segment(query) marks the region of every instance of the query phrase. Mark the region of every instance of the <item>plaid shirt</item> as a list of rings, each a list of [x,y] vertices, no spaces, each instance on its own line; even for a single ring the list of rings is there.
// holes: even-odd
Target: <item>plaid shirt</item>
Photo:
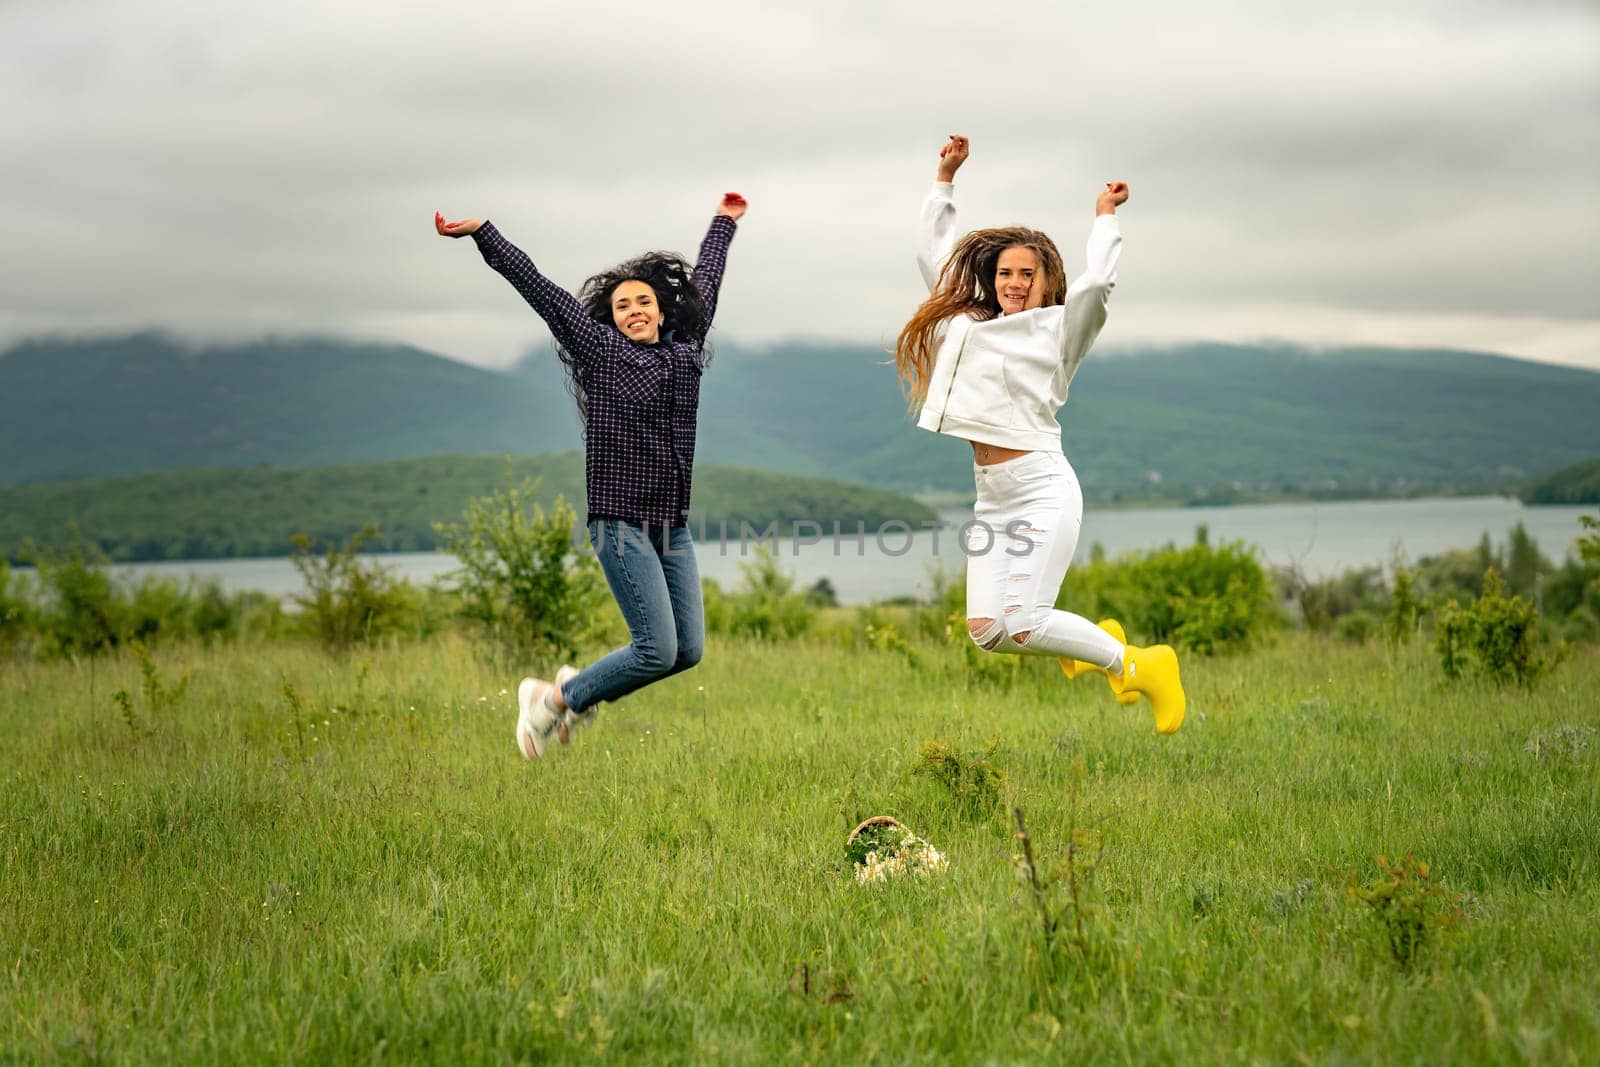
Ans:
[[[541,274],[527,255],[506,240],[491,223],[485,221],[473,236],[486,262],[507,279],[545,321],[558,342],[575,357],[575,371],[586,394],[585,465],[588,519],[610,519],[684,526],[690,503],[704,339],[677,341],[667,333],[657,345],[636,344],[608,322],[602,324],[589,316],[576,298]],[[720,214],[711,221],[692,276],[705,301],[709,327],[735,226],[734,220]]]

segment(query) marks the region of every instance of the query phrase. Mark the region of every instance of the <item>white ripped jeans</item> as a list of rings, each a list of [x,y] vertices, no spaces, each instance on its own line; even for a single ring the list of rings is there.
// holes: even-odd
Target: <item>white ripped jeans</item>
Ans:
[[[1124,650],[1118,641],[1082,616],[1055,609],[1055,600],[1078,543],[1083,514],[1082,494],[1075,472],[1063,454],[1036,451],[1001,463],[975,467],[976,495],[974,522],[964,526],[967,564],[967,615],[973,640],[986,651],[1075,658],[1120,672]]]

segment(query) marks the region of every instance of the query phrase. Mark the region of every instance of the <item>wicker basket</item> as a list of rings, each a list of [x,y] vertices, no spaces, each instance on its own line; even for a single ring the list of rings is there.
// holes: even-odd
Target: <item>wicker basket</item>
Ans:
[[[847,847],[854,842],[863,831],[870,827],[881,826],[906,830],[905,826],[896,819],[885,815],[871,817],[863,821],[850,833],[846,843]]]

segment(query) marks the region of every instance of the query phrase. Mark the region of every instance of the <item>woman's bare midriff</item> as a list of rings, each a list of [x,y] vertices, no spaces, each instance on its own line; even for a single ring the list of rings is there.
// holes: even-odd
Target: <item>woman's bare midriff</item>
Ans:
[[[1008,461],[1028,454],[1033,450],[1025,450],[1013,449],[974,441],[970,441],[977,465],[982,466],[988,466]]]

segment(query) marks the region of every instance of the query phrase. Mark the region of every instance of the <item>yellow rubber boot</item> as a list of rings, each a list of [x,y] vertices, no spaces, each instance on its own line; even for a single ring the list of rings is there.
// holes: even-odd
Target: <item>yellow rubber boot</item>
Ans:
[[[1186,708],[1186,699],[1180,678],[1178,661],[1175,651],[1168,645],[1157,645],[1146,648],[1126,646],[1124,656],[1124,670],[1122,676],[1111,678],[1112,689],[1120,694],[1131,691],[1143,694],[1151,702],[1157,733],[1171,734],[1179,729],[1184,719]]]
[[[1105,668],[1085,661],[1065,658],[1061,658],[1059,662],[1064,673],[1069,678],[1075,678],[1087,673],[1099,673],[1105,675],[1110,683],[1111,675]],[[1126,635],[1122,624],[1115,619],[1107,618],[1096,624],[1121,644],[1126,646]],[[1112,690],[1119,704],[1129,706],[1138,702],[1139,694],[1135,692],[1118,692],[1113,683]]]

